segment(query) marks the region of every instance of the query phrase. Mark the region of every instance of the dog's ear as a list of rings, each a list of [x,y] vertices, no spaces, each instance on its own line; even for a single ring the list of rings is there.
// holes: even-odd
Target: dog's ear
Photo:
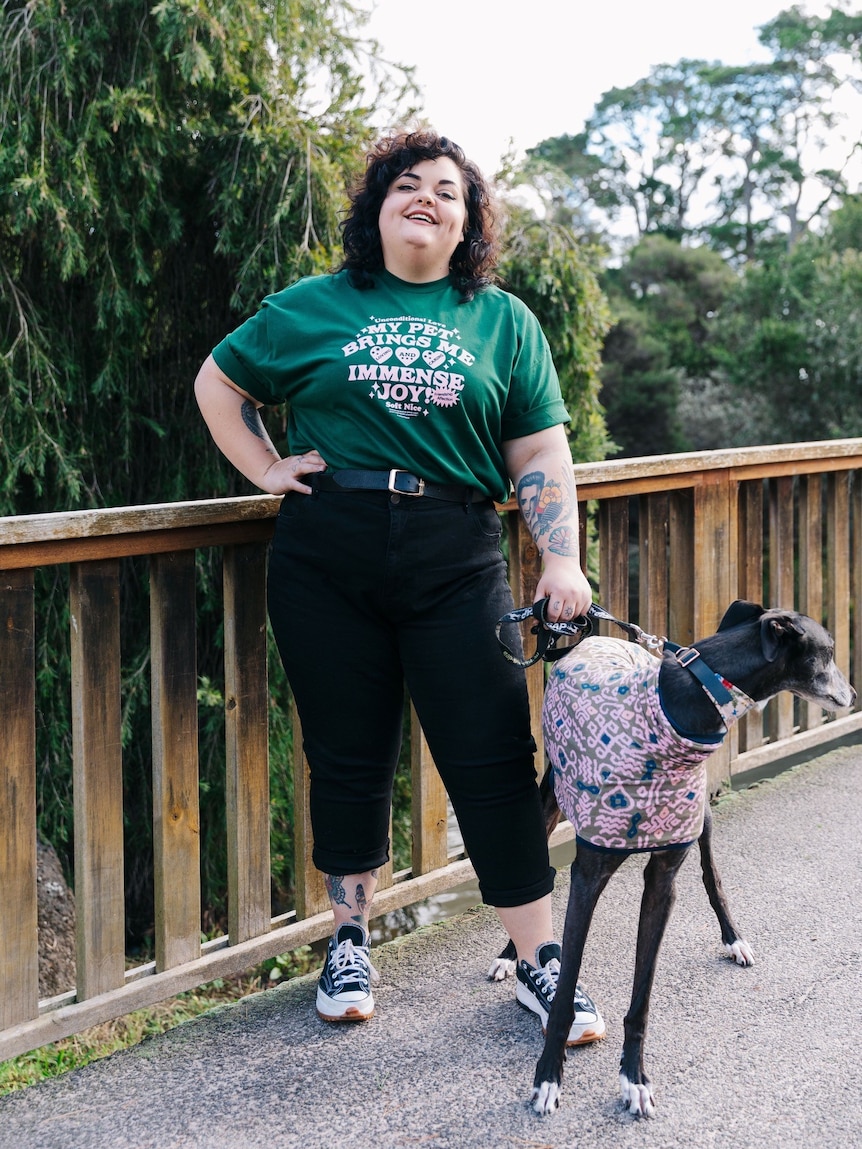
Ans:
[[[718,627],[718,631],[722,631],[746,622],[751,622],[763,615],[765,609],[757,604],[743,600],[736,600],[730,606],[725,613]]]
[[[792,614],[778,612],[769,614],[761,620],[761,640],[763,653],[768,662],[774,661],[784,640],[792,633],[798,635],[804,634],[804,629]]]

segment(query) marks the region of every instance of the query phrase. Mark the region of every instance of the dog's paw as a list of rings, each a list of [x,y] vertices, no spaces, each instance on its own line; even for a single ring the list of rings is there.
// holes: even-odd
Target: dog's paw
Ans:
[[[530,1101],[531,1106],[536,1113],[541,1116],[548,1116],[559,1107],[560,1092],[560,1084],[545,1081],[534,1087]]]
[[[725,944],[725,949],[729,957],[731,958],[738,964],[745,967],[753,965],[755,960],[753,951],[747,942],[743,939],[738,939],[732,944]]]
[[[620,1073],[620,1085],[623,1104],[631,1114],[639,1116],[650,1117],[655,1114],[655,1102],[651,1084],[647,1081],[640,1084],[629,1081],[625,1075]]]
[[[490,965],[488,972],[488,976],[489,980],[498,981],[503,981],[509,977],[514,976],[516,965],[515,961],[500,957],[496,957]]]

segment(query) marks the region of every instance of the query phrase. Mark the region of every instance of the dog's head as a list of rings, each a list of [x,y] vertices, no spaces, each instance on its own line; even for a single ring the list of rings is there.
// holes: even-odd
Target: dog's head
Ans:
[[[728,608],[718,628],[719,632],[743,626],[758,627],[762,657],[774,668],[776,675],[776,690],[787,690],[828,710],[840,709],[854,704],[856,693],[834,661],[835,644],[831,635],[815,619],[791,610],[768,608],[738,599]]]

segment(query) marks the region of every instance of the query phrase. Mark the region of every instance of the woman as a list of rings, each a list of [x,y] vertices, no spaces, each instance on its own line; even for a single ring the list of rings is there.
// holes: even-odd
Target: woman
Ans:
[[[315,864],[324,874],[336,925],[317,994],[317,1011],[325,1021],[365,1020],[373,1013],[368,922],[378,869],[389,858],[388,823],[406,683],[455,811],[485,901],[494,905],[518,952],[516,998],[546,1021],[560,959],[550,919],[553,882],[537,788],[524,676],[498,653],[494,623],[512,607],[493,499],[505,500],[513,486],[544,563],[536,598],[548,596],[550,621],[584,614],[592,596],[578,559],[577,501],[564,425],[568,420],[549,348],[536,319],[522,303],[490,283],[498,246],[488,191],[480,172],[450,140],[427,131],[386,137],[372,150],[343,228],[345,258],[337,273],[302,280],[264,300],[260,311],[215,347],[194,384],[199,405],[217,446],[250,481],[268,493],[285,495],[277,521],[268,577],[269,613],[298,709],[310,771]],[[280,459],[259,418],[259,407],[289,401],[288,456]],[[589,997],[580,993],[569,1043],[593,1041],[605,1026]],[[337,653],[321,653],[321,633],[338,634]]]

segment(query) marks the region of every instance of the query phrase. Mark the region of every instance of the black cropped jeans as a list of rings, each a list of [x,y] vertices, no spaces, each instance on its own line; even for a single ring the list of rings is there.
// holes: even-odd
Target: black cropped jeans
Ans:
[[[494,623],[513,606],[500,547],[501,522],[491,501],[463,504],[372,491],[316,492],[311,495],[287,494],[278,517],[269,568],[268,597],[271,623],[301,720],[305,751],[310,765],[314,865],[323,872],[338,875],[362,873],[383,865],[389,858],[389,817],[393,780],[400,746],[405,682],[454,810],[485,901],[499,907],[520,906],[548,894],[554,885],[536,779],[524,672],[501,657]]]

